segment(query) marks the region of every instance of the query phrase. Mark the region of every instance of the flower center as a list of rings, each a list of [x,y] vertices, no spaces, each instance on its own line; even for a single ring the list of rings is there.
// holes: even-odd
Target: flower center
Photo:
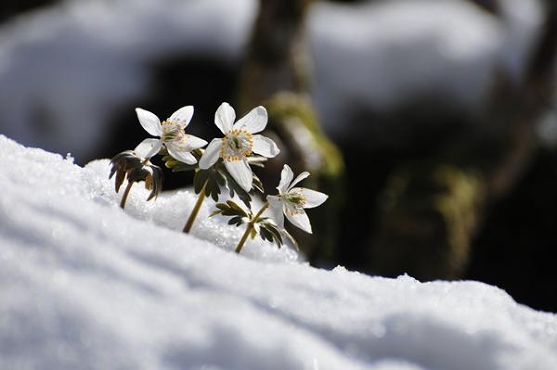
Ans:
[[[162,131],[161,140],[164,142],[181,141],[184,137],[184,132],[178,124],[172,122],[164,121],[162,124]]]
[[[303,209],[306,204],[306,199],[304,195],[299,191],[290,191],[290,192],[283,194],[283,196],[288,205],[287,209],[291,215],[302,213]]]
[[[253,137],[248,131],[244,130],[239,130],[235,129],[227,132],[222,140],[222,143],[220,151],[220,157],[227,161],[237,161],[242,159],[248,156],[252,153],[253,141]]]

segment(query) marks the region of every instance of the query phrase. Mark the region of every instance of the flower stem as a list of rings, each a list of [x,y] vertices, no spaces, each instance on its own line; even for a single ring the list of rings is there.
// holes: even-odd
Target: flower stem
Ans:
[[[208,181],[206,181],[198,195],[198,198],[190,215],[183,229],[184,234],[185,233],[189,233],[198,214],[200,210],[202,204],[205,198],[205,192],[207,185]]]
[[[267,201],[258,212],[247,224],[246,229],[235,250],[236,253],[240,253],[248,237],[251,233],[253,229],[255,224],[261,216],[265,210],[269,207],[269,203]]]
[[[129,193],[134,183],[132,182],[128,182],[128,183],[123,194],[120,205],[121,208],[124,209]]]

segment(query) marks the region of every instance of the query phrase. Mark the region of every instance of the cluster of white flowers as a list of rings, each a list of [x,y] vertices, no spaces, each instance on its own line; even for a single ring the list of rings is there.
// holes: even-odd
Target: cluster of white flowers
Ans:
[[[215,114],[215,124],[224,136],[220,138],[215,138],[209,142],[185,132],[194,114],[194,106],[185,106],[179,109],[163,122],[154,114],[141,108],[136,108],[137,117],[142,127],[151,135],[158,138],[146,138],[132,151],[138,160],[130,161],[129,156],[117,155],[112,159],[113,169],[111,175],[118,173],[117,192],[123,178],[127,175],[130,188],[132,180],[129,174],[139,171],[141,166],[155,168],[150,162],[151,158],[158,154],[165,155],[167,167],[185,164],[187,169],[194,170],[202,186],[195,187],[198,197],[198,201],[183,231],[189,232],[204,198],[210,195],[220,194],[220,187],[228,188],[231,194],[240,193],[240,197],[249,208],[246,210],[231,200],[216,204],[217,209],[211,216],[218,214],[233,217],[228,223],[240,225],[246,223],[246,231],[236,250],[239,253],[249,234],[253,237],[258,234],[264,239],[274,242],[280,246],[283,242],[282,237],[286,236],[293,240],[284,227],[284,216],[294,225],[308,233],[312,233],[311,225],[305,209],[320,206],[328,197],[325,193],[294,186],[309,176],[307,170],[294,179],[293,170],[285,163],[283,168],[277,195],[268,195],[262,208],[255,215],[251,210],[251,197],[249,193],[255,188],[263,192],[262,186],[252,171],[250,163],[260,163],[264,160],[275,157],[281,151],[272,139],[260,134],[267,127],[268,115],[264,106],[258,106],[237,121],[235,110],[225,102],[220,105]],[[262,217],[263,213],[269,208],[273,217]],[[254,187],[254,177],[259,185]],[[211,171],[214,176],[207,175]]]

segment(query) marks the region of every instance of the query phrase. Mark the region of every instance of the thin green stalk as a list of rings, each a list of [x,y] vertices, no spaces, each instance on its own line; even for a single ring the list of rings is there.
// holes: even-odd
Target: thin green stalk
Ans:
[[[200,192],[199,193],[198,198],[190,215],[183,229],[183,232],[188,233],[189,233],[198,214],[200,210],[202,204],[205,198],[205,192],[207,185],[208,181],[206,181],[203,186]]]
[[[128,182],[128,183],[123,194],[123,196],[120,203],[120,206],[123,210],[129,194],[129,193],[134,183],[132,182]]]
[[[269,207],[269,203],[267,201],[258,212],[247,224],[246,229],[235,250],[236,253],[240,253],[248,237],[251,233],[253,229],[255,224],[261,216],[265,210]]]

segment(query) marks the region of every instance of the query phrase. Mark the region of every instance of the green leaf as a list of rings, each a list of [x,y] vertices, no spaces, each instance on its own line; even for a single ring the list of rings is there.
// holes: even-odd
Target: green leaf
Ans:
[[[228,209],[230,208],[228,204],[226,203],[216,203],[215,205],[218,209],[222,211],[223,210]]]
[[[275,225],[267,224],[265,229],[269,231],[273,236],[276,239],[280,240],[282,244],[282,236],[280,230]]]
[[[165,167],[169,168],[170,169],[174,172],[189,170],[189,168],[181,169],[181,165],[189,166],[175,159],[169,155],[165,155],[161,158],[164,163]]]
[[[193,181],[194,188],[195,194],[199,194],[202,190],[204,186],[208,179],[208,171],[206,170],[200,170],[195,173]]]
[[[249,217],[249,215],[245,212],[243,208],[241,208],[238,204],[231,200],[227,200],[227,202],[226,202],[230,208],[236,211],[238,215],[243,215],[243,217]]]
[[[222,213],[220,209],[219,211],[218,209],[210,213],[208,217],[212,217],[214,216]]]
[[[249,218],[250,215],[247,213],[240,207],[237,204],[230,200],[229,200],[225,203],[216,203],[217,211],[214,211],[223,215],[224,216],[237,216],[243,218]]]
[[[260,229],[260,235],[263,240],[266,240],[274,243],[280,248],[283,244],[282,232],[274,222],[269,218],[265,217],[258,220],[258,224]]]
[[[217,202],[221,193],[222,181],[217,171],[212,168],[206,170],[208,178],[207,179],[207,186],[205,192],[205,196],[211,196],[214,201]]]
[[[172,167],[171,166],[172,172],[179,172],[192,171],[196,170],[197,166],[196,164],[192,165],[181,162],[177,162],[177,164]]]
[[[264,228],[260,228],[260,237],[264,240],[271,242],[274,242],[273,238],[273,234],[269,232],[269,231]]]
[[[245,221],[245,218],[244,218],[240,216],[234,216],[236,217],[232,217],[228,222],[228,224],[238,226],[242,225]]]

